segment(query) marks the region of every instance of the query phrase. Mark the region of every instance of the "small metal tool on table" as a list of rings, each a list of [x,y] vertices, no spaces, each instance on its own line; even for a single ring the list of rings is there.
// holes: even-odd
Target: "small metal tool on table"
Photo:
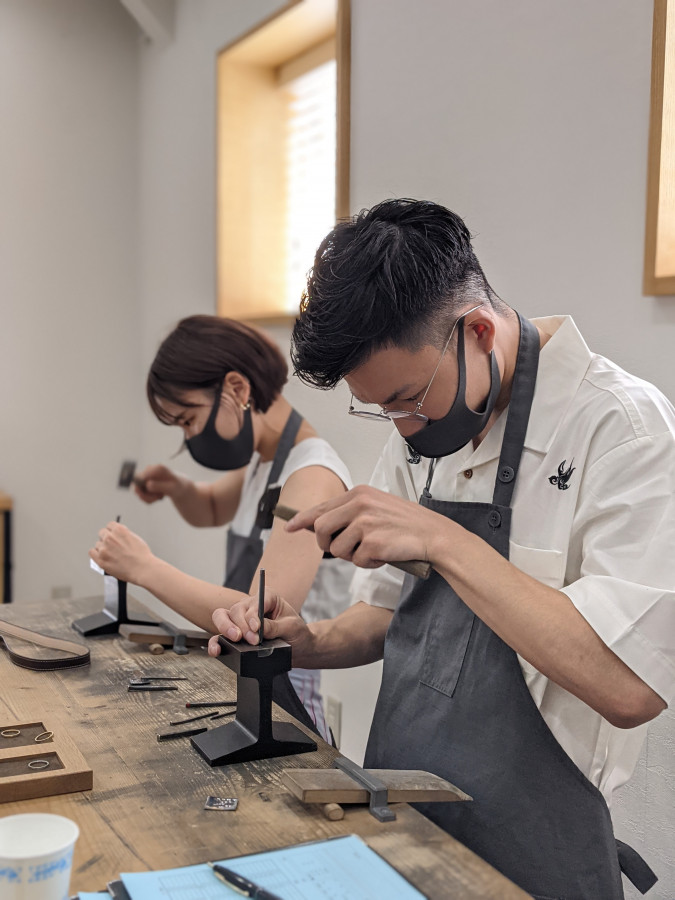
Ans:
[[[427,579],[431,573],[432,567],[430,563],[420,560],[410,560],[406,561],[389,561],[387,564],[404,572],[422,579]],[[286,521],[290,521],[299,511],[281,504],[277,504],[273,511],[273,515]],[[325,552],[323,558],[332,558],[332,554]],[[310,526],[307,530],[314,531],[313,527]],[[332,536],[336,537],[339,532]]]
[[[179,689],[174,685],[161,685],[152,683],[158,681],[171,681],[188,680],[187,676],[142,676],[144,677],[131,678],[128,684],[128,691],[174,691]]]

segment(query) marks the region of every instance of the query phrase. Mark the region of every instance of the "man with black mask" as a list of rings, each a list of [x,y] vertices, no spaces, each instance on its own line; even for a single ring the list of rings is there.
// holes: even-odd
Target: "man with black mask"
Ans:
[[[675,695],[675,590],[675,411],[658,390],[590,351],[569,316],[526,320],[493,293],[473,252],[467,227],[458,216],[433,202],[387,201],[336,227],[320,245],[293,335],[295,370],[307,382],[328,389],[344,379],[353,395],[348,411],[353,417],[395,424],[371,482],[297,515],[287,529],[314,528],[320,547],[359,566],[352,588],[353,606],[334,620],[305,626],[278,595],[266,598],[265,636],[290,640],[298,665],[332,667],[360,665],[384,656],[383,678],[366,755],[366,767],[430,770],[457,784],[474,798],[471,802],[422,806],[426,814],[535,897],[574,900],[617,900],[622,897],[621,869],[644,891],[656,878],[633,850],[614,841],[607,803],[615,789],[627,781],[637,760],[647,724]],[[215,627],[232,639],[256,640],[257,614],[247,602],[214,614]],[[384,561],[427,559],[434,569],[428,580],[404,578]]]

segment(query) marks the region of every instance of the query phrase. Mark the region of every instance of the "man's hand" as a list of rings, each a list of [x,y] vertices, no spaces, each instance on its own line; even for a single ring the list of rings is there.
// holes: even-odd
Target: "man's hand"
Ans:
[[[154,557],[147,543],[125,526],[117,522],[109,522],[99,533],[99,539],[95,545],[89,552],[89,556],[107,573],[119,579],[139,585],[142,577],[143,570],[150,565]]]
[[[185,480],[163,465],[153,465],[146,468],[134,478],[134,491],[140,499],[149,504],[162,499],[166,496],[173,498],[183,489]]]
[[[313,635],[305,622],[295,611],[292,606],[271,590],[266,590],[265,597],[264,639],[278,638],[288,642],[292,647],[293,665],[302,666],[302,658],[308,656],[313,642]],[[237,642],[243,639],[254,646],[259,640],[258,597],[256,593],[236,603],[229,609],[219,608],[213,614],[213,622],[217,631],[231,641]],[[221,653],[217,634],[209,640],[208,651],[210,656],[217,656]]]
[[[433,546],[439,532],[443,530],[447,520],[430,510],[415,503],[362,484],[340,496],[301,512],[288,522],[285,529],[292,531],[313,527],[320,547],[334,556],[346,559],[363,568],[373,568],[389,561],[402,561],[415,559],[433,562]]]

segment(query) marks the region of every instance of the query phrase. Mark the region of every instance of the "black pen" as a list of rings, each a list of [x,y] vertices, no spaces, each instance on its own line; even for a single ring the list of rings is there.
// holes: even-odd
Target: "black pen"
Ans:
[[[258,602],[259,622],[259,645],[264,641],[264,610],[265,588],[265,570],[261,569],[259,573],[259,598]]]
[[[235,891],[246,897],[253,898],[256,900],[283,900],[279,896],[259,886],[233,871],[221,865],[208,862],[217,878]]]

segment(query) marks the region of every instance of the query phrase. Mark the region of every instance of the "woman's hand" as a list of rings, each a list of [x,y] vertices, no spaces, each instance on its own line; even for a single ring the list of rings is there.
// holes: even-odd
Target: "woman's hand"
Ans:
[[[166,466],[158,464],[150,466],[145,469],[134,478],[134,491],[140,499],[149,504],[162,499],[166,496],[174,499],[185,487],[186,479],[177,475]]]
[[[155,559],[147,543],[125,526],[117,522],[109,522],[99,533],[99,539],[95,545],[89,552],[89,556],[107,573],[119,579],[136,584],[141,584],[143,572],[151,563]]]
[[[271,590],[266,590],[265,599],[264,638],[268,640],[277,638],[287,641],[292,647],[293,666],[302,665],[302,658],[309,656],[313,643],[313,635],[305,622],[295,611],[292,606]],[[243,639],[255,646],[259,641],[258,597],[256,593],[236,603],[229,609],[217,609],[213,614],[213,622],[217,631],[231,641],[237,642]],[[216,633],[209,641],[208,650],[210,656],[218,656],[221,650]]]

